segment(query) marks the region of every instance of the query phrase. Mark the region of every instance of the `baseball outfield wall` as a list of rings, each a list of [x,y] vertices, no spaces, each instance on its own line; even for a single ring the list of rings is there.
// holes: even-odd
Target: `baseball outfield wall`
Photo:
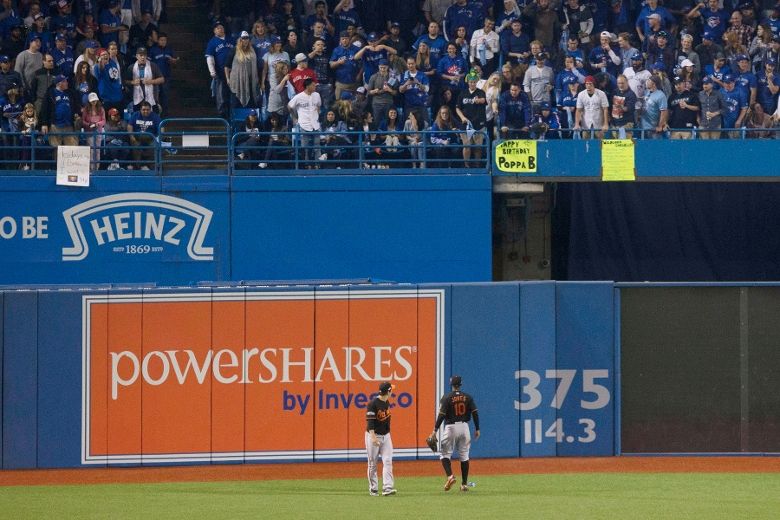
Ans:
[[[123,290],[9,290],[2,292],[2,468],[43,468],[125,464],[216,463],[294,460],[363,460],[364,408],[382,380],[395,382],[392,432],[397,458],[430,457],[424,442],[434,423],[438,399],[450,374],[459,373],[479,406],[484,436],[473,448],[474,457],[561,455],[609,455],[615,453],[615,353],[612,283],[549,283],[269,288],[251,287]]]

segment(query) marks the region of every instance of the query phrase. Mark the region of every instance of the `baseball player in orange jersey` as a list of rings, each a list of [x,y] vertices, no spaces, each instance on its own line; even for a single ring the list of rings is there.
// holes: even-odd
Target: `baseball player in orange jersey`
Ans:
[[[461,468],[462,478],[461,491],[468,491],[469,455],[471,440],[468,422],[473,418],[475,428],[474,441],[480,438],[479,419],[476,406],[472,397],[460,390],[462,383],[462,376],[454,375],[450,380],[452,391],[441,398],[439,412],[433,433],[434,436],[444,422],[444,429],[440,443],[440,458],[447,477],[444,488],[448,492],[458,479],[452,474],[451,457],[454,451],[458,452]]]
[[[369,492],[370,496],[378,496],[377,461],[381,456],[383,467],[383,488],[382,495],[387,496],[396,494],[392,467],[393,447],[390,431],[391,412],[388,401],[393,387],[389,382],[382,382],[379,387],[379,395],[368,404],[366,415],[367,424],[365,438],[368,461],[368,470]]]

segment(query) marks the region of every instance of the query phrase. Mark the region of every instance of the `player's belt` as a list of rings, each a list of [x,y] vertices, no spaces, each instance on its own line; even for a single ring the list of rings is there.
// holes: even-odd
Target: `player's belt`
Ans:
[[[445,424],[447,425],[458,424],[465,423],[465,421],[453,421],[455,422],[449,422]]]

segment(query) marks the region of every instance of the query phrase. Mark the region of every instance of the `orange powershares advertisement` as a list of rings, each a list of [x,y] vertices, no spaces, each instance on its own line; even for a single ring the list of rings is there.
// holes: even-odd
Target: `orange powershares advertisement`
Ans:
[[[385,291],[353,293],[266,293],[148,295],[133,297],[99,297],[86,301],[85,381],[82,459],[83,464],[353,458],[364,457],[365,408],[383,380],[395,384],[392,400],[392,433],[396,456],[416,456],[435,420],[437,397],[441,391],[443,295],[437,291],[407,294]]]

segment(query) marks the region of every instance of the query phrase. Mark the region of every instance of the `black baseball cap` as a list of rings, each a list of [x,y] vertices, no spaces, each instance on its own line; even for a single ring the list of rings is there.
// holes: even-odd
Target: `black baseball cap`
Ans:
[[[383,395],[388,393],[392,390],[393,386],[390,382],[384,382],[379,385],[379,390],[380,394],[384,394]]]
[[[450,379],[450,385],[453,386],[461,386],[462,382],[462,377],[459,375],[453,375]]]

